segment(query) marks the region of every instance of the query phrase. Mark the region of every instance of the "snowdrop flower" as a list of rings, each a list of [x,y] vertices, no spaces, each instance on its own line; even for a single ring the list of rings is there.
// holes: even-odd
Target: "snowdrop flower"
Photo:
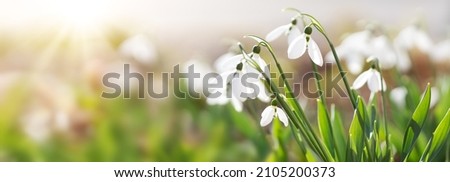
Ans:
[[[371,52],[367,57],[373,56],[378,58],[380,66],[383,69],[389,69],[394,67],[397,63],[397,56],[394,47],[392,43],[387,36],[383,35],[379,35],[381,36],[374,37],[370,42]]]
[[[189,72],[189,68],[190,69],[194,70],[190,72],[197,73],[199,73],[199,77],[195,77],[191,80],[194,82],[186,85],[190,91],[195,91],[193,92],[201,94],[206,93],[203,91],[207,91],[204,88],[203,79],[207,74],[212,72],[212,69],[209,64],[206,63],[197,59],[191,59],[182,65],[182,69],[185,73]]]
[[[119,52],[126,57],[133,59],[141,63],[146,64],[150,64],[156,61],[157,55],[156,49],[152,43],[148,38],[148,37],[143,34],[139,34],[131,37],[127,39],[120,45]]]
[[[215,65],[216,69],[220,72],[225,72],[234,70],[238,64],[243,63],[243,71],[247,73],[259,73],[250,63],[244,56],[243,54],[240,54],[232,56],[228,56],[227,55],[228,59],[221,58],[217,60]],[[255,61],[258,66],[267,74],[268,70],[268,67],[265,61],[261,58],[259,54],[261,50],[260,46],[254,46],[252,51],[249,55],[251,59]]]
[[[280,108],[276,106],[276,101],[274,100],[270,106],[266,107],[263,111],[261,115],[260,125],[263,127],[268,125],[269,124],[274,120],[272,119],[278,118],[283,124],[286,128],[288,125],[288,119],[286,113]]]
[[[396,104],[401,107],[405,107],[406,105],[405,101],[408,91],[405,87],[397,87],[393,89],[392,89],[390,93],[390,99]]]
[[[430,92],[431,90],[430,106],[430,108],[436,105],[439,101],[440,96],[439,91],[440,90],[436,87],[431,87]]]
[[[401,30],[397,36],[394,41],[395,45],[404,50],[409,50],[413,48],[417,48],[421,51],[425,53],[428,53],[432,48],[433,44],[431,39],[426,32],[423,31],[419,26],[415,25],[411,25]]]
[[[441,62],[445,60],[449,61],[450,59],[450,39],[439,43],[432,49],[431,55],[432,59],[436,62]]]
[[[337,48],[336,46],[336,51],[339,57],[343,58],[346,61],[348,69],[352,74],[357,74],[361,72],[364,65],[364,60],[367,55],[370,54],[369,41],[370,43],[371,35],[372,33],[368,30],[364,30],[359,32],[353,33],[345,37],[345,38]],[[334,59],[331,52],[329,52],[326,57],[328,62],[335,62],[329,59]]]
[[[320,49],[319,48],[316,42],[311,38],[312,28],[309,26],[307,26],[304,31],[305,32],[293,40],[292,41],[289,45],[287,52],[288,52],[288,58],[291,59],[296,59],[303,55],[306,51],[307,50],[308,50],[308,54],[311,59],[316,65],[321,66],[323,65],[323,60]]]
[[[371,56],[379,57],[379,63],[383,69],[388,69],[394,67],[396,63],[397,56],[392,44],[388,38],[384,35],[374,36],[370,30],[365,30],[348,35],[336,49],[337,54],[347,63],[347,67],[350,73],[355,74],[361,73],[365,63],[365,59]],[[335,62],[330,51],[326,56],[327,62]]]
[[[297,22],[296,18],[293,18],[290,24],[279,26],[281,27],[278,27],[266,35],[266,40],[270,42],[273,41],[278,38],[283,34],[288,36],[288,44],[291,44],[295,38],[297,38],[301,33],[300,29],[297,26]]]
[[[219,70],[225,71],[234,69],[232,68],[234,67],[229,68],[230,64],[227,64],[228,60],[233,59],[231,58],[235,56],[238,54],[231,52],[227,52],[227,53],[220,56],[214,61],[214,67],[215,69],[221,71]],[[227,66],[225,69],[224,66]]]
[[[424,53],[428,53],[431,51],[433,44],[430,37],[422,30],[416,25],[411,25],[402,30],[397,36],[394,40],[395,51],[397,52],[397,56],[398,60],[397,65],[397,69],[404,72],[411,68],[411,61],[409,56],[408,51],[414,48],[418,49]]]
[[[239,78],[241,78],[242,74],[242,63],[239,63],[235,71],[231,71],[225,72],[221,74],[214,80],[211,82],[219,83],[219,85],[222,81],[222,86],[216,89],[211,89],[207,99],[207,103],[211,105],[223,105],[231,102],[236,111],[241,112],[243,108],[243,102],[248,98],[242,97],[242,93],[246,90],[243,89],[245,88]]]
[[[243,102],[248,98],[253,99],[257,98],[264,102],[270,101],[270,97],[269,97],[264,85],[261,81],[259,77],[246,77],[245,83],[243,79],[244,75],[243,68],[244,63],[239,63],[234,71],[230,71],[222,73],[219,77],[211,82],[219,83],[224,80],[222,86],[216,89],[211,89],[207,99],[207,103],[211,105],[222,105],[231,102],[236,111],[241,112],[243,108]],[[247,83],[252,83],[256,85],[257,90],[253,90],[245,84]]]
[[[376,69],[372,68],[370,68],[370,69],[362,73],[358,76],[354,82],[352,87],[355,89],[359,89],[360,88],[367,82],[367,84],[371,92],[374,93],[380,91],[381,91],[382,87],[384,92],[386,89],[386,84],[384,80],[385,79],[382,79],[380,74]]]

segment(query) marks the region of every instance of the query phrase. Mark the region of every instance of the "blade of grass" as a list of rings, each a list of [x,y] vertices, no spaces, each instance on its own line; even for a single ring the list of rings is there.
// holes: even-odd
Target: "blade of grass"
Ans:
[[[330,119],[327,113],[326,108],[323,102],[319,99],[317,99],[317,108],[318,116],[317,116],[319,131],[322,138],[327,149],[331,154],[331,155],[335,156],[335,144],[333,136],[334,136],[333,133],[331,124]]]
[[[361,160],[362,150],[363,146],[363,142],[364,136],[362,127],[358,117],[357,110],[356,111],[355,109],[354,114],[349,130],[349,141],[350,145],[349,146],[352,153],[351,156],[354,159],[351,161],[357,161]]]
[[[331,121],[332,129],[334,136],[336,151],[336,157],[337,161],[345,161],[346,145],[346,137],[344,133],[344,126],[340,114],[335,108],[334,104],[332,104],[331,109]]]
[[[440,152],[444,147],[449,137],[450,129],[450,109],[448,109],[446,114],[435,130],[432,137],[431,137],[421,158],[421,161],[432,161]]]
[[[430,88],[430,84],[428,84],[425,92],[424,95],[420,101],[414,112],[406,130],[405,133],[403,141],[402,152],[402,161],[406,161],[413,148],[414,145],[422,129],[425,120],[427,116],[430,104],[431,94]]]

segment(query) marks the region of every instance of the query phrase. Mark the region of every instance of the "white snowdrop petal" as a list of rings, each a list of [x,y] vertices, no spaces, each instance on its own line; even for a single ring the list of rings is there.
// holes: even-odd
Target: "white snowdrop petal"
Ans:
[[[316,42],[312,39],[310,39],[308,43],[308,53],[310,57],[315,64],[319,66],[322,66],[323,64],[323,60],[321,52]]]
[[[285,127],[287,127],[289,122],[285,112],[281,108],[277,107],[276,108],[276,113],[279,120],[283,123]]]
[[[266,107],[263,111],[261,115],[260,125],[263,127],[268,125],[269,124],[270,124],[273,119],[275,111],[275,108],[273,106],[269,106],[267,107]]]
[[[222,82],[222,88],[225,88],[229,82],[230,84],[231,82],[232,81],[234,77],[235,71],[228,71],[221,73],[217,79],[216,81]]]
[[[350,73],[355,75],[361,73],[362,70],[364,65],[364,59],[362,55],[358,54],[351,54],[346,57],[347,67]]]
[[[382,87],[383,85],[383,91],[386,91],[387,87],[386,83],[384,79],[382,79],[382,85],[383,83]]]
[[[390,93],[390,99],[399,106],[404,107],[405,107],[405,99],[408,91],[407,90],[405,87],[397,87],[393,89],[392,89]]]
[[[301,32],[297,26],[293,26],[289,32],[288,33],[288,44],[291,44],[294,39],[300,36],[301,36],[302,33]]]
[[[433,59],[433,61],[438,62],[440,62],[446,60],[450,60],[450,39],[445,41],[444,41],[436,45],[432,51],[432,53],[431,55]]]
[[[246,96],[248,96],[247,88],[242,84],[241,76],[236,76],[231,82],[232,95],[240,101],[242,102],[246,100]]]
[[[255,60],[260,68],[264,70],[267,66],[267,64],[264,60],[264,59],[261,58],[259,54],[255,54],[256,57]]]
[[[435,106],[438,102],[440,97],[439,93],[439,89],[435,87],[431,87],[431,92],[430,107],[431,107]]]
[[[258,89],[259,89],[257,94],[257,98],[263,102],[268,102],[270,101],[270,97],[268,92],[263,82],[262,81],[258,81],[254,83],[257,85]]]
[[[286,24],[288,25],[283,25],[279,27],[278,27],[269,33],[268,33],[266,37],[266,41],[269,41],[270,42],[276,39],[289,30],[290,24]]]
[[[235,97],[231,97],[231,102],[236,111],[241,112],[243,109],[243,103]]]
[[[381,81],[380,83],[381,79],[380,74],[376,71],[371,69],[371,75],[368,80],[368,86],[370,91],[371,89],[371,92],[376,92],[381,90]]]
[[[243,55],[241,54],[233,56],[232,56],[227,59],[223,59],[219,64],[218,62],[216,67],[219,72],[229,71],[236,70],[237,65],[242,62],[243,58]]]
[[[305,53],[306,49],[306,38],[305,34],[302,34],[302,35],[294,39],[289,46],[287,51],[289,60],[290,59],[296,59],[303,55]]]
[[[369,70],[366,71],[362,73],[357,77],[353,83],[352,87],[355,89],[359,89],[360,88],[368,81],[369,77],[373,76],[372,75],[372,72]]]
[[[222,55],[215,60],[214,63],[214,68],[219,71],[224,70],[224,66],[227,66],[228,61],[233,57],[237,55],[233,53],[227,53],[223,55]]]
[[[431,38],[425,32],[421,30],[417,30],[416,35],[413,37],[410,38],[414,38],[415,42],[415,46],[421,50],[422,52],[429,53],[433,45]]]
[[[398,70],[402,72],[406,72],[406,71],[410,70],[411,66],[411,61],[410,59],[407,51],[401,48],[397,47],[395,49],[397,53],[397,59],[398,57],[397,65],[396,65]]]
[[[214,97],[211,95],[210,94],[207,98],[207,104],[210,105],[223,105],[229,102],[229,98],[227,98],[226,92],[222,90],[218,90],[210,93],[216,93],[219,95],[214,95]]]

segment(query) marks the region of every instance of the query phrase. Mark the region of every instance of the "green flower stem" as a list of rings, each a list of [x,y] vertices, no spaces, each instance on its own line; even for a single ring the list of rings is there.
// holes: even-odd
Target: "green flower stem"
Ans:
[[[335,48],[333,44],[325,32],[325,31],[319,21],[311,15],[304,13],[292,8],[288,8],[284,10],[296,11],[301,17],[308,17],[311,21],[311,22],[314,26],[325,38],[332,52],[333,56],[335,60],[341,76],[344,82],[346,89],[351,101],[353,108],[355,109],[357,108],[356,99],[356,98],[350,88],[348,81],[346,77],[346,72],[344,72],[338,56],[336,52]]]
[[[321,32],[322,34],[326,39],[332,52],[334,58],[336,62],[336,64],[339,70],[340,75],[342,78],[348,94],[350,98],[353,108],[356,109],[357,107],[355,96],[354,97],[353,93],[350,88],[349,83],[346,76],[346,72],[344,72],[338,56],[336,52],[335,48],[333,44],[328,37],[324,32]]]
[[[300,112],[295,114],[299,117],[299,121],[304,121],[299,124],[304,124],[307,130],[310,131],[311,136],[316,143],[321,147],[323,151],[327,151],[323,145],[323,144],[319,139],[317,135],[313,132],[311,131],[314,131],[307,118],[302,108],[296,100],[295,103],[295,110],[299,111]],[[263,45],[265,46],[270,53],[272,57],[283,80],[284,84],[288,91],[288,94],[287,92],[289,98],[295,98],[295,97],[289,83],[288,82],[286,78],[283,70],[277,59],[273,50],[271,46],[266,41],[262,40]],[[316,78],[318,82],[318,74],[316,69]],[[319,86],[320,93],[322,93],[320,86],[321,85],[317,82]],[[323,97],[321,101],[324,101]]]
[[[321,102],[326,106],[325,98],[323,94],[323,93],[319,80],[320,80],[319,75],[318,69],[317,65],[313,63],[312,66],[313,64],[313,69],[316,82],[316,86],[318,90],[320,99],[321,99]],[[327,114],[328,116],[328,113]]]
[[[312,127],[311,127],[306,119],[302,119],[299,114],[294,111],[297,109],[292,109],[281,95],[281,94],[276,85],[264,72],[257,64],[252,64],[256,62],[249,56],[245,52],[240,44],[239,45],[242,53],[252,66],[256,68],[263,76],[277,100],[292,122],[295,128],[299,130],[301,135],[305,138],[307,143],[311,146],[314,151],[320,156],[323,161],[334,161],[331,155],[325,148],[324,144],[320,141],[313,131]],[[274,59],[278,64],[276,57],[267,42],[265,42],[266,46],[271,53]],[[290,89],[289,84],[286,84],[289,94],[292,94],[292,90]],[[282,70],[280,65],[278,63],[280,74],[285,74]],[[285,77],[282,77],[284,81],[288,82]],[[296,102],[295,103],[301,109],[300,105]],[[302,117],[306,118],[305,116]]]
[[[389,139],[388,126],[386,112],[386,101],[385,97],[384,90],[385,89],[383,83],[384,78],[381,71],[378,60],[376,60],[375,65],[376,70],[380,73],[381,81],[381,92],[380,90],[381,97],[383,117],[384,128],[386,145],[386,153],[387,155],[390,154],[390,144]]]

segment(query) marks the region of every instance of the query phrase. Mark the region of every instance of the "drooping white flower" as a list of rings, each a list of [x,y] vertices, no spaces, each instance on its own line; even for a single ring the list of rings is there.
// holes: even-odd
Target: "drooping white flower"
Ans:
[[[361,72],[364,65],[364,58],[368,55],[370,51],[369,44],[371,37],[371,32],[368,30],[363,30],[363,31],[352,33],[345,37],[339,46],[336,47],[336,51],[339,57],[343,59],[347,63],[347,67],[351,74],[357,74]],[[331,52],[329,52],[326,57],[328,62],[334,62],[334,59],[331,54]],[[328,60],[332,58],[333,60]]]
[[[405,50],[409,50],[414,48],[418,48],[421,52],[427,53],[432,49],[433,45],[433,43],[431,39],[427,33],[417,25],[410,25],[400,31],[396,38],[395,37],[394,44],[397,46],[401,49]]]
[[[440,90],[436,87],[431,87],[430,92],[431,90],[430,106],[430,107],[434,107],[439,101],[440,96],[439,91]]]
[[[290,43],[287,51],[289,60],[290,59],[296,59],[300,57],[308,50],[308,54],[311,59],[316,65],[321,66],[323,65],[323,60],[321,52],[318,45],[317,44],[311,37],[312,29],[309,25],[307,28],[306,26],[304,33],[303,33],[296,38]]]
[[[288,36],[288,44],[291,44],[295,38],[297,38],[301,33],[300,29],[297,26],[297,21],[294,17],[294,19],[292,19],[291,23],[284,25],[278,27],[274,29],[274,30],[267,34],[266,39],[266,40],[270,42],[273,41],[278,38],[283,34]]]
[[[185,73],[198,73],[199,77],[190,78],[193,83],[189,83],[186,85],[190,91],[195,91],[193,92],[201,94],[205,93],[203,79],[207,74],[212,72],[212,69],[209,64],[206,63],[197,59],[192,59],[182,64],[182,71]]]
[[[247,98],[242,95],[246,90],[239,78],[243,75],[241,70],[237,69],[236,71],[231,71],[223,73],[213,81],[217,83],[222,84],[221,87],[215,89],[211,89],[207,99],[207,103],[211,105],[223,105],[231,102],[236,111],[241,112],[243,108],[243,103]]]
[[[370,69],[362,73],[358,76],[354,82],[352,87],[355,89],[357,89],[361,88],[366,82],[368,86],[370,91],[373,93],[380,91],[381,91],[383,87],[383,91],[387,90],[386,89],[386,84],[384,80],[383,78],[382,80],[380,73],[376,70],[374,68],[370,68]]]
[[[350,73],[355,74],[361,73],[365,63],[365,59],[371,56],[379,57],[379,63],[383,69],[387,69],[391,68],[396,65],[397,61],[397,56],[391,41],[384,35],[380,35],[376,36],[369,30],[363,30],[346,36],[340,45],[336,47],[336,51],[339,57],[343,59],[347,63],[347,67]],[[330,51],[326,56],[327,62],[335,62]]]
[[[288,121],[289,123],[286,113],[282,109],[276,106],[272,105],[270,105],[264,109],[261,115],[260,125],[263,127],[268,125],[269,124],[276,118],[278,118],[283,124],[286,128],[288,125]]]
[[[211,105],[217,104],[222,105],[231,102],[235,109],[240,112],[242,109],[243,102],[248,98],[253,99],[257,98],[264,102],[269,102],[270,100],[269,94],[262,80],[265,77],[255,68],[258,67],[264,71],[263,74],[268,74],[268,67],[265,61],[260,56],[260,46],[254,46],[251,54],[246,55],[240,54],[232,56],[227,59],[220,59],[216,62],[216,66],[222,74],[215,79],[209,81],[210,84],[219,84],[221,87],[208,90],[210,93],[207,99],[207,103]],[[221,80],[221,83],[217,82]]]
[[[214,79],[210,83],[222,84],[220,88],[211,89],[207,99],[207,103],[211,105],[216,105],[214,104],[222,105],[231,102],[236,111],[241,112],[243,107],[243,103],[247,98],[253,99],[257,98],[264,102],[269,102],[270,98],[264,84],[262,82],[258,76],[244,76],[245,72],[243,70],[243,63],[239,63],[235,71],[230,71],[220,74],[220,76]],[[256,87],[250,87],[247,83],[252,83]]]
[[[437,44],[432,50],[431,54],[432,60],[438,63],[446,60],[449,61],[450,61],[450,39],[443,41]]]
[[[157,52],[155,47],[153,44],[146,35],[142,34],[137,34],[127,39],[120,45],[119,52],[126,57],[130,58],[144,64],[150,64],[155,62],[157,57]]]
[[[227,59],[225,59],[224,55],[220,57],[220,58],[216,60],[215,65],[216,69],[220,72],[225,72],[235,70],[237,65],[241,63],[243,64],[243,69],[242,71],[246,73],[255,73],[259,74],[259,71],[254,67],[255,66],[250,64],[249,60],[246,59],[243,54],[239,54],[235,55],[226,55]],[[259,54],[260,52],[260,47],[258,46],[254,46],[253,49],[252,53],[249,54],[249,57],[256,62],[257,65],[267,74],[268,70],[268,66],[265,61],[261,58]]]
[[[394,103],[403,108],[404,107],[406,106],[405,100],[407,95],[408,91],[405,87],[401,86],[403,87],[397,87],[391,90],[390,94],[390,98]]]
[[[228,52],[218,57],[214,62],[214,68],[219,71],[228,71],[234,69],[234,67],[230,67],[233,65],[228,63],[231,62],[228,60],[233,59],[237,59],[233,57],[238,55],[232,52]],[[240,58],[236,58],[238,59]]]
[[[383,69],[390,69],[394,67],[397,63],[397,57],[393,44],[386,35],[379,35],[381,36],[374,37],[370,42],[370,53],[366,56],[368,57],[373,56],[378,58],[380,66]]]
[[[408,71],[411,67],[411,61],[409,55],[409,50],[416,48],[424,53],[430,53],[431,49],[432,49],[433,45],[431,38],[421,29],[415,25],[410,25],[399,32],[397,36],[394,40],[394,50],[396,51],[398,60],[397,61],[397,69],[403,72]]]

